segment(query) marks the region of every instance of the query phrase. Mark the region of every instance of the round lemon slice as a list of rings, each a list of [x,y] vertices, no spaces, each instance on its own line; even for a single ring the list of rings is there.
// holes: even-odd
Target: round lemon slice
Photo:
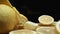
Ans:
[[[24,29],[20,30],[17,30],[9,32],[9,34],[37,34],[35,31]]]
[[[59,34],[60,32],[60,19],[56,24],[56,29],[58,32]]]
[[[41,24],[45,25],[49,25],[53,23],[54,22],[54,18],[48,15],[43,15],[38,18],[38,19]]]
[[[36,31],[38,34],[56,34],[55,29],[54,27],[42,26],[41,26],[37,28]]]

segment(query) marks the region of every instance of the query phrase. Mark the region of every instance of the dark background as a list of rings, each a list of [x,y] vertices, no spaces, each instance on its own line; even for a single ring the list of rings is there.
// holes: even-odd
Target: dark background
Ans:
[[[60,20],[60,16],[59,7],[59,2],[58,2],[55,0],[10,0],[11,4],[16,7],[19,12],[27,17],[29,20],[34,22],[38,22],[38,17],[42,15],[48,15],[52,16],[55,20],[56,21]]]

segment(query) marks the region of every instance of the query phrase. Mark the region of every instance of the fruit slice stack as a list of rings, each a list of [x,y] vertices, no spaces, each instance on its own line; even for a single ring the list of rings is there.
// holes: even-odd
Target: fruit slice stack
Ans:
[[[60,34],[60,21],[57,22],[54,21],[54,18],[48,15],[43,15],[38,18],[39,24],[38,23],[34,23],[34,22],[29,21],[23,14],[20,14],[18,11],[15,7],[12,6],[11,3],[9,2],[9,0],[0,0],[0,33],[6,33],[9,32],[9,34],[57,34],[57,33]],[[54,24],[54,26],[52,24]],[[17,28],[15,29],[15,28]],[[19,28],[19,29],[18,29]],[[17,29],[17,30],[16,30]]]

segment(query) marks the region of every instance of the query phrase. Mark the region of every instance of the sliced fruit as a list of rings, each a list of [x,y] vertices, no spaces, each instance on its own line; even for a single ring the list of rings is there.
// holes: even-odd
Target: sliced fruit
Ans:
[[[35,30],[38,26],[38,24],[30,21],[27,21],[24,25],[24,29],[28,29]]]
[[[57,34],[54,27],[50,26],[52,27],[45,26],[41,26],[37,28],[36,31],[38,34]]]
[[[38,34],[34,31],[25,29],[26,30],[23,29],[21,30],[17,30],[9,32],[9,34]]]
[[[19,23],[19,24],[23,24],[22,25],[26,23],[28,21],[27,17],[22,14],[21,15],[15,7],[12,8],[16,11],[14,12],[16,12]]]
[[[58,32],[60,34],[60,19],[56,24],[56,29]]]
[[[58,21],[54,21],[52,25],[55,26]]]
[[[41,24],[45,25],[49,25],[53,23],[54,22],[54,18],[48,15],[43,15],[38,18],[38,19]]]

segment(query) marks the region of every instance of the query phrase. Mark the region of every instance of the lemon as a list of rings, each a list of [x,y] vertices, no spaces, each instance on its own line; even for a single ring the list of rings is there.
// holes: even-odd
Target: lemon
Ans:
[[[9,6],[12,7],[11,2],[10,4],[9,0],[0,0],[0,4],[4,4]]]
[[[8,33],[10,34],[37,34],[35,31],[24,29],[20,30],[15,30]]]
[[[9,32],[9,31],[14,29],[14,28],[18,22],[17,16],[15,11],[10,7],[6,5],[2,4],[0,4],[0,33],[5,33]]]
[[[35,30],[38,26],[38,24],[30,21],[27,21],[24,25],[24,29],[26,29]]]
[[[52,25],[55,26],[58,21],[54,21]]]
[[[38,18],[38,19],[41,24],[45,25],[49,25],[53,23],[54,22],[54,18],[48,15],[43,15]]]
[[[25,24],[28,20],[28,18],[22,14],[18,12],[18,10],[14,7],[13,6],[13,10],[16,12],[19,23],[21,25]]]
[[[36,31],[38,34],[56,34],[57,33],[54,27],[50,26],[51,27],[45,26],[41,26],[37,28]]]
[[[56,24],[56,29],[58,32],[59,34],[60,32],[60,19]]]

